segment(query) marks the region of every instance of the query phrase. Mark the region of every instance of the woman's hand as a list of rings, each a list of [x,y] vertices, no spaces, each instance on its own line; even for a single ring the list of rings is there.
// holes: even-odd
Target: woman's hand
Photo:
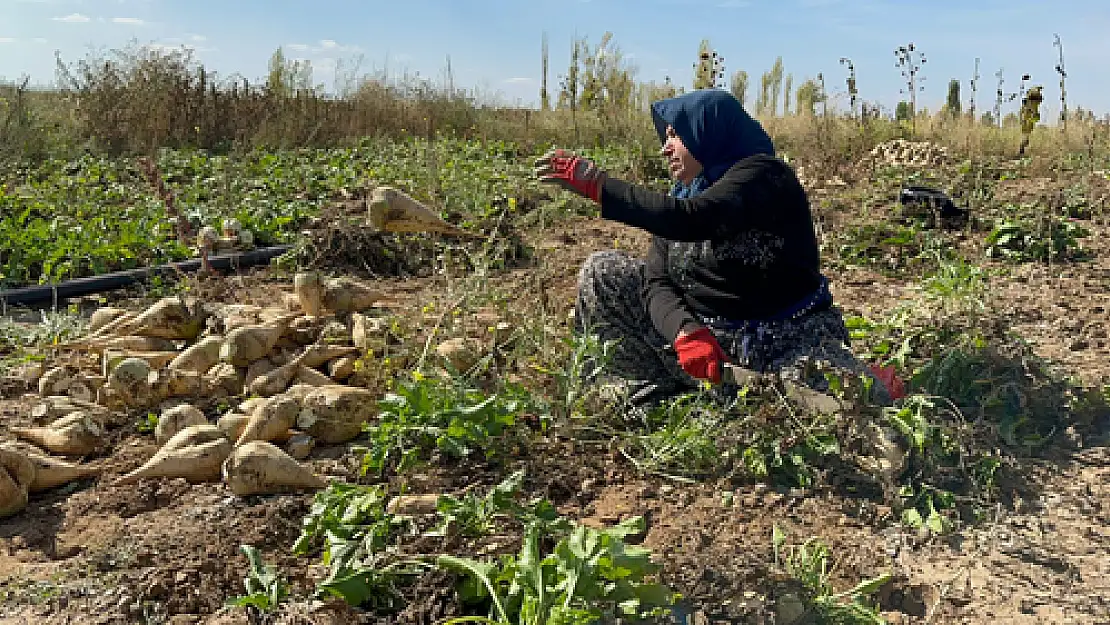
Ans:
[[[539,178],[541,182],[557,184],[563,188],[599,203],[602,184],[607,176],[605,172],[599,169],[593,161],[563,149],[556,149],[548,152],[534,162],[534,172]]]
[[[715,384],[720,383],[723,365],[728,359],[727,355],[721,347],[712,332],[708,328],[702,327],[689,332],[685,330],[679,334],[674,343],[680,366],[693,377],[700,379],[707,379]]]

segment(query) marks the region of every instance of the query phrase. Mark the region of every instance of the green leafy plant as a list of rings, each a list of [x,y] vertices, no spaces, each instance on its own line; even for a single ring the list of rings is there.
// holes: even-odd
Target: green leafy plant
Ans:
[[[399,471],[404,471],[427,459],[434,450],[450,458],[459,459],[479,454],[487,460],[495,455],[502,439],[514,433],[520,415],[530,412],[531,396],[523,387],[507,385],[498,393],[487,395],[461,378],[441,379],[416,374],[411,379],[399,381],[394,390],[379,401],[380,411],[377,419],[364,427],[370,441],[362,463],[363,472],[380,473],[392,465]]]
[[[664,614],[677,597],[667,586],[648,580],[661,568],[651,560],[649,550],[625,544],[626,537],[644,532],[643,517],[634,517],[603,531],[576,524],[546,553],[541,549],[551,527],[548,523],[534,522],[526,527],[520,552],[514,556],[505,556],[495,563],[444,555],[437,558],[437,565],[463,574],[466,579],[460,587],[460,595],[466,604],[487,610],[486,615],[452,618],[448,624],[485,623],[492,625],[587,625],[615,618],[640,618]]]
[[[496,530],[499,517],[507,517],[517,521],[530,522],[536,520],[554,521],[558,516],[550,501],[540,498],[526,505],[519,502],[518,498],[524,477],[524,471],[517,471],[494,486],[484,496],[470,492],[458,497],[448,494],[441,494],[436,503],[438,522],[433,530],[426,535],[433,536],[453,535],[467,537],[477,537],[487,535]]]
[[[274,610],[289,594],[285,580],[271,567],[264,564],[260,553],[256,547],[244,544],[240,546],[240,551],[247,557],[249,569],[244,579],[246,594],[229,599],[228,604],[237,607],[253,607],[266,612]]]
[[[1066,218],[1045,216],[1037,219],[1014,218],[1001,221],[986,238],[986,254],[988,258],[997,258],[1014,262],[1045,262],[1083,259],[1088,255],[1078,240],[1090,236],[1090,231],[1079,223]]]
[[[394,609],[403,603],[398,587],[405,579],[423,570],[420,562],[396,558],[389,549],[398,533],[409,527],[410,521],[386,512],[387,497],[384,487],[333,483],[315,495],[311,509],[302,522],[302,531],[293,546],[293,553],[301,555],[320,549],[322,561],[329,571],[317,588],[317,595],[338,597],[352,605],[361,605],[376,609]]]

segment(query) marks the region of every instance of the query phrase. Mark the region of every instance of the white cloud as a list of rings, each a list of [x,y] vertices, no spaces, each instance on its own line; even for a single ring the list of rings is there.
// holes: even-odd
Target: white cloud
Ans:
[[[187,36],[189,40],[194,42],[201,43],[207,41],[207,37],[202,35],[196,34],[188,34]]]
[[[45,38],[41,37],[37,37],[32,39],[33,43],[43,44],[48,42],[49,41]]]
[[[16,39],[9,37],[0,37],[0,44],[7,43],[13,43],[17,40]]]
[[[130,17],[114,17],[111,21],[118,24],[133,25],[140,26],[145,23],[142,19]]]
[[[503,82],[510,84],[526,84],[534,82],[534,79],[529,77],[514,77],[507,79]]]
[[[55,21],[70,23],[83,23],[91,21],[88,16],[78,13],[73,13],[62,17],[58,17],[50,18]]]
[[[343,45],[331,39],[323,39],[318,42],[318,45],[312,45],[300,43],[293,43],[286,46],[290,50],[298,52],[308,52],[316,54],[327,53],[359,52],[363,50],[359,46],[351,45]]]

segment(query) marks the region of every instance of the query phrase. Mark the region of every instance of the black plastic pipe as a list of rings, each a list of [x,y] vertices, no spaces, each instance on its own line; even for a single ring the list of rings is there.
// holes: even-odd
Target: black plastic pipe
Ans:
[[[200,257],[189,260],[157,266],[122,271],[70,280],[54,285],[40,285],[0,291],[0,306],[21,305],[59,301],[66,298],[114,290],[160,275],[174,275],[182,272],[189,273],[198,271],[202,264]],[[225,270],[264,264],[290,250],[292,245],[281,245],[242,252],[209,257],[209,263],[214,269]]]

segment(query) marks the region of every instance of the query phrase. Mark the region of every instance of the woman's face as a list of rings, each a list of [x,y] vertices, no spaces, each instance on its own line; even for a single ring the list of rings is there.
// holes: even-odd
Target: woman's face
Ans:
[[[666,130],[666,139],[662,151],[663,156],[668,159],[668,164],[671,175],[684,184],[690,184],[695,177],[701,172],[702,166],[689,152],[672,127],[668,126]]]

